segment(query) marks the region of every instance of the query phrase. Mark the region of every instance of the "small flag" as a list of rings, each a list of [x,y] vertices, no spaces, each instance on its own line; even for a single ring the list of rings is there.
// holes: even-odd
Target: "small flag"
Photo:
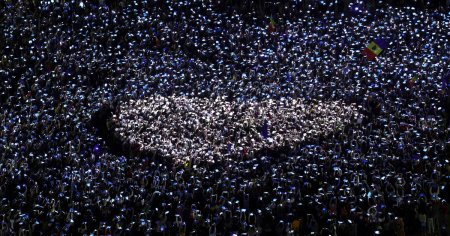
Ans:
[[[387,46],[385,40],[381,39],[376,39],[376,40],[371,42],[363,51],[362,54],[366,56],[369,60],[374,60]]]
[[[272,33],[274,30],[275,32],[276,24],[273,18],[271,16],[269,19],[269,24],[268,29],[269,33]]]
[[[408,82],[409,87],[412,87],[416,82],[419,78],[418,76],[415,76],[411,78]]]
[[[190,161],[186,161],[184,164],[185,169],[186,168],[190,168],[191,166],[191,165]]]
[[[271,17],[269,18],[270,24],[272,24],[274,27],[276,24],[273,18]]]

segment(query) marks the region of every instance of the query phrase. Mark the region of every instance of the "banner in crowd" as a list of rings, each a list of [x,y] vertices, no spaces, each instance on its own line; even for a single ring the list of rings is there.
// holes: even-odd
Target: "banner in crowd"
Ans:
[[[272,33],[274,30],[275,32],[276,24],[273,18],[271,17],[269,18],[269,22],[268,29],[269,33]]]
[[[362,54],[366,56],[369,60],[374,60],[387,46],[386,41],[383,39],[377,39],[373,41],[363,50]]]

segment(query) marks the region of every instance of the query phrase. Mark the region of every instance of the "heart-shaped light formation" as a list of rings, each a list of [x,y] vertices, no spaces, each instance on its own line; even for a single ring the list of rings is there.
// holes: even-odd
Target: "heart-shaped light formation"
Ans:
[[[173,157],[177,161],[184,161],[196,158],[212,161],[217,157],[228,155],[251,155],[264,148],[273,149],[279,147],[294,147],[302,141],[323,135],[338,130],[359,116],[354,105],[346,105],[339,101],[325,102],[310,102],[306,103],[301,99],[268,100],[260,102],[231,102],[221,99],[190,98],[181,96],[165,97],[157,95],[143,99],[126,101],[120,107],[120,114],[113,117],[114,130],[121,140],[138,146],[141,151],[155,151],[160,153],[164,156]]]

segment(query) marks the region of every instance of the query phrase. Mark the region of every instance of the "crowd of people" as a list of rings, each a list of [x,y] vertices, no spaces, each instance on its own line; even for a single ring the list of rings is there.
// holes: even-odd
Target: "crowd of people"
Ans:
[[[382,1],[296,1],[268,2],[264,5],[246,0],[233,4],[218,0],[132,0],[116,6],[79,0],[63,1],[19,1],[0,2],[0,235],[69,234],[252,235],[448,235],[449,217],[448,207],[450,174],[449,101],[450,14],[448,8],[420,9],[413,7],[392,7]],[[253,132],[253,136],[184,131],[180,134],[169,134],[166,130],[189,128],[189,110],[199,120],[207,113],[219,113],[211,122],[200,121],[202,131],[217,132],[243,125],[236,116],[244,116],[250,112],[239,106],[265,107],[255,125],[265,127]],[[250,144],[243,139],[277,140],[277,131],[299,135],[286,152],[265,150],[257,155],[227,155],[229,144],[250,150]],[[183,150],[173,145],[187,145],[188,134],[211,141],[222,136],[231,138],[219,142],[221,151],[214,152],[214,161],[206,161],[205,146],[195,145],[182,155],[169,152]],[[133,151],[113,152],[108,140],[117,136],[124,143],[139,139],[150,146]],[[93,114],[106,107],[111,111],[112,118],[105,121],[111,129],[110,135],[99,135],[99,128],[91,125]],[[373,62],[360,53],[375,38],[382,38],[389,44]],[[176,111],[156,110],[158,102],[163,102]],[[233,115],[219,112],[222,107],[237,109]],[[294,101],[305,106],[305,110],[292,109]],[[159,151],[157,156],[141,151],[146,148]],[[282,124],[293,124],[296,128],[282,131]],[[269,101],[284,105],[278,108],[263,104]],[[229,118],[230,126],[213,127]],[[297,118],[297,122],[278,122],[284,118]],[[324,110],[312,116],[315,105]],[[281,135],[281,141],[292,140],[287,135]],[[303,131],[319,134],[304,136]]]
[[[303,141],[323,136],[340,129],[345,125],[351,122],[357,122],[358,117],[353,106],[346,106],[338,102],[305,104],[301,99],[268,100],[261,102],[235,103],[219,98],[213,100],[197,98],[150,96],[145,99],[128,101],[120,105],[120,115],[113,118],[109,126],[108,130],[116,135],[119,142],[125,144],[129,147],[137,147],[137,152],[152,153],[173,158],[175,162],[184,163],[201,160],[213,162],[218,161],[223,155],[251,157],[265,149],[295,148]]]

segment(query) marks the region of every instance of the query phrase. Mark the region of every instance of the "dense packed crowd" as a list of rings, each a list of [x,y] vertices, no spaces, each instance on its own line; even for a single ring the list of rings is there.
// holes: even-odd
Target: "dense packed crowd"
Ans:
[[[111,121],[109,130],[117,136],[121,143],[125,143],[132,147],[137,146],[138,151],[146,153],[157,153],[162,156],[173,158],[175,162],[183,163],[200,160],[214,162],[226,155],[234,156],[239,155],[252,158],[258,153],[265,149],[274,150],[281,147],[294,148],[303,141],[323,136],[339,129],[352,121],[357,122],[358,117],[353,106],[344,106],[338,102],[313,104],[315,103],[306,104],[300,99],[267,100],[262,102],[251,102],[241,103],[229,102],[220,98],[214,100],[194,98],[151,96],[145,99],[131,100],[122,104],[120,108],[120,115]]]
[[[41,1],[37,6],[25,1],[3,1],[0,5],[0,234],[114,234],[227,235],[231,233],[253,235],[374,235],[448,234],[449,216],[449,100],[450,14],[448,9],[420,10],[413,7],[399,8],[353,1],[348,5],[326,5],[321,1],[285,1],[261,6],[252,1],[242,1],[235,5],[217,1],[133,0],[115,7],[78,0],[66,1]],[[228,104],[259,104],[265,101],[297,100],[309,108],[318,103],[325,109],[337,103],[354,108],[357,115],[332,132],[321,132],[326,122],[311,128],[299,124],[299,129],[321,133],[301,140],[287,152],[268,152],[250,157],[241,155],[222,157],[213,162],[204,161],[205,155],[189,155],[193,164],[177,161],[176,155],[149,155],[132,152],[115,153],[106,145],[113,134],[102,136],[90,125],[93,114],[106,106],[116,118],[126,117],[125,126],[138,123],[140,103],[144,109],[150,109],[155,100],[176,97],[193,106],[201,102],[213,105],[217,101]],[[375,61],[368,61],[360,52],[374,38],[384,38],[389,45]],[[164,127],[185,127],[179,117],[160,121]],[[269,28],[267,11],[275,23]],[[162,131],[150,129],[148,138]],[[204,110],[198,107],[197,116]],[[301,111],[290,110],[301,116]],[[142,122],[152,121],[146,117]]]

